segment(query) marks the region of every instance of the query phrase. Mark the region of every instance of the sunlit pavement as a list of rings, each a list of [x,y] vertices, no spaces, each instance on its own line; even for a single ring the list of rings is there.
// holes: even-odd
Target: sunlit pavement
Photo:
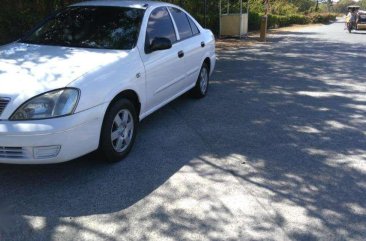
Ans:
[[[366,234],[366,55],[366,33],[349,34],[343,30],[344,23],[340,23],[303,29],[296,32],[282,32],[271,37],[269,43],[220,52],[217,69],[212,81],[209,96],[205,99],[197,101],[185,95],[143,121],[135,148],[126,161],[113,165],[104,164],[101,158],[94,154],[65,164],[48,166],[20,166],[0,165],[0,240],[227,240],[366,240]]]

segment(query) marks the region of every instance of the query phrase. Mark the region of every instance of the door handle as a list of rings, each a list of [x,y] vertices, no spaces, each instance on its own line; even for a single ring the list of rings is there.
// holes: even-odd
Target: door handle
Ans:
[[[184,52],[183,51],[179,51],[178,53],[178,57],[181,58],[185,57],[184,56]]]
[[[201,42],[201,46],[203,49],[206,45],[205,44],[205,42]]]

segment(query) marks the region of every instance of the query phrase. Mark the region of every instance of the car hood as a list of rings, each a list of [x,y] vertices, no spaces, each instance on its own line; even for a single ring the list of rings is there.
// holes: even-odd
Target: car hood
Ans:
[[[98,70],[104,66],[108,65],[127,57],[129,53],[128,51],[108,50],[63,47],[53,46],[35,45],[20,43],[13,43],[0,48],[0,97],[8,97],[12,99],[13,104],[18,105],[37,95],[48,91],[65,87],[87,73]]]

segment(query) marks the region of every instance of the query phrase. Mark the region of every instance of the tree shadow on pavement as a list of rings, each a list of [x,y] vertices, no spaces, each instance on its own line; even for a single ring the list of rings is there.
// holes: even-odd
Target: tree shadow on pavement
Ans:
[[[325,42],[314,39],[305,39],[296,33],[289,36],[278,35],[273,40],[275,44],[267,45],[263,48],[250,47],[241,51],[224,52],[220,54],[219,67],[213,85],[216,100],[211,102],[219,112],[214,115],[209,107],[201,114],[208,119],[194,120],[198,126],[202,126],[200,133],[210,145],[219,158],[224,158],[234,153],[242,156],[254,171],[235,168],[226,170],[245,182],[267,191],[263,198],[270,201],[265,204],[279,211],[286,221],[282,228],[288,231],[288,236],[294,240],[363,240],[366,235],[366,182],[365,169],[366,146],[365,137],[366,85],[364,81],[365,44],[351,46],[334,42]]]

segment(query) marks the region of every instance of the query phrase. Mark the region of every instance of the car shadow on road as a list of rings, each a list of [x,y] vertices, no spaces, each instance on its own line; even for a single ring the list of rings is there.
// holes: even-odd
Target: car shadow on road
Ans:
[[[176,120],[175,111],[168,107],[144,120],[141,124],[134,150],[123,162],[113,164],[105,162],[100,154],[96,152],[66,163],[47,165],[10,165],[0,164],[0,225],[0,240],[16,240],[19,234],[22,241],[27,233],[34,240],[49,240],[58,226],[65,224],[59,219],[65,217],[76,217],[100,214],[107,214],[123,210],[138,202],[164,183],[181,168],[188,163],[191,158],[200,155],[202,150],[191,145],[190,143],[194,135],[187,130],[184,120]],[[29,216],[46,217],[45,227],[39,232],[33,229],[23,216]]]
[[[68,163],[45,166],[22,166],[0,165],[0,238],[16,240],[28,235],[29,240],[50,240],[60,227],[72,225],[75,237],[85,230],[100,239],[116,240],[128,232],[128,218],[122,215],[115,218],[123,228],[118,228],[113,237],[87,227],[64,221],[66,217],[74,218],[102,214],[110,214],[128,209],[147,197],[168,181],[173,175],[187,165],[198,175],[215,183],[225,182],[222,173],[232,176],[258,193],[262,206],[275,210],[276,214],[270,220],[255,215],[245,217],[247,228],[251,228],[251,233],[243,233],[244,228],[235,230],[237,237],[230,240],[253,240],[260,235],[270,234],[274,226],[280,226],[292,240],[335,240],[363,240],[366,235],[366,176],[365,172],[366,146],[366,102],[363,64],[366,60],[365,45],[350,45],[345,43],[327,42],[292,34],[288,36],[276,35],[269,45],[251,46],[232,51],[224,51],[219,54],[218,66],[211,84],[209,97],[198,102],[185,95],[143,121],[135,148],[126,161],[115,164],[106,164],[95,153]],[[174,240],[185,240],[184,232],[194,232],[196,228],[201,228],[202,235],[209,240],[224,240],[219,231],[230,225],[234,216],[217,200],[207,213],[216,213],[215,217],[191,219],[184,209],[176,214],[173,222],[163,204],[134,221],[140,224],[151,222],[143,232],[156,232],[167,238],[174,233]],[[184,197],[173,191],[161,194],[163,201],[173,203]],[[36,230],[27,217],[42,217],[43,225]],[[216,195],[202,189],[202,202]],[[265,240],[277,240],[272,235]]]

